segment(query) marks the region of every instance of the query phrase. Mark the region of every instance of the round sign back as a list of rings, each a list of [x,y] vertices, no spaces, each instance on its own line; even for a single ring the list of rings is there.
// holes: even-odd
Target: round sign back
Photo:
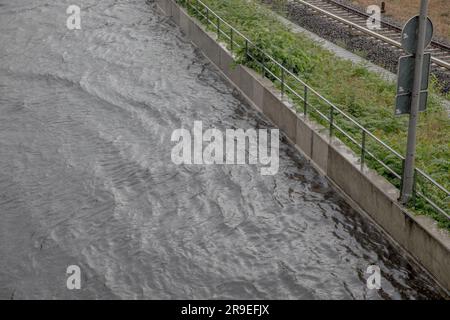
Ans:
[[[418,35],[419,25],[419,16],[415,16],[409,20],[403,28],[401,41],[403,49],[410,54],[415,54],[417,50]],[[429,46],[432,40],[433,34],[434,29],[432,21],[428,17],[427,19],[425,47],[425,48]]]

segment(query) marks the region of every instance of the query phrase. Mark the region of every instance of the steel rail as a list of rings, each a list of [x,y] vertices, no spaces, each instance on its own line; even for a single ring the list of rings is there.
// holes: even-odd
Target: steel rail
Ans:
[[[360,10],[345,4],[344,3],[333,0],[322,0],[325,1],[331,4],[341,8],[345,10],[356,14],[362,17],[369,18],[370,16],[371,15]],[[382,20],[381,23],[382,25],[387,27],[388,28],[399,32],[400,33],[402,32],[402,28],[399,26],[385,20]],[[450,52],[450,45],[441,42],[434,39],[433,39],[431,44],[435,47],[439,47],[441,49]]]
[[[302,0],[295,0],[292,2],[297,2],[312,8],[312,9],[330,17],[352,27],[361,31],[373,37],[399,48],[403,48],[402,47],[401,43],[397,41],[362,26],[358,24],[341,17],[326,10],[306,1]],[[450,63],[449,63],[438,58],[432,56],[432,60],[435,64],[450,70]]]

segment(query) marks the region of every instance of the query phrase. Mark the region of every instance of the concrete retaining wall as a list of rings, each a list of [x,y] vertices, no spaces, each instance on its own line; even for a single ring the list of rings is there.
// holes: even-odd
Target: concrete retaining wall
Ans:
[[[450,291],[450,237],[447,231],[438,229],[435,222],[427,217],[418,217],[414,216],[397,203],[398,190],[380,176],[366,167],[362,172],[357,158],[352,151],[335,138],[330,139],[327,134],[322,134],[324,128],[296,113],[288,103],[280,98],[280,94],[269,80],[262,77],[252,70],[244,66],[234,64],[232,55],[223,46],[216,42],[215,35],[209,33],[191,17],[174,0],[155,0],[160,9],[174,20],[186,35],[243,95],[249,103],[263,113],[286,134],[291,143],[295,145],[299,151],[309,158],[314,166],[329,179],[331,183],[343,193],[354,207],[370,217],[391,237],[409,253],[432,274],[443,287]]]

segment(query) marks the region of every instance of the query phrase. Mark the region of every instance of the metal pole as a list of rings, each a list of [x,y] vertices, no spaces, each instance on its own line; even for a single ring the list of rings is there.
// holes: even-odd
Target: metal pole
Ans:
[[[422,74],[422,68],[424,59],[424,55],[426,35],[426,30],[428,14],[428,8],[429,0],[421,0],[418,41],[415,59],[415,70],[412,97],[412,101],[410,109],[410,113],[408,133],[407,149],[405,159],[405,163],[403,175],[403,183],[400,200],[404,204],[408,203],[411,198],[413,193],[415,164],[416,140],[417,123],[419,114],[420,94]]]

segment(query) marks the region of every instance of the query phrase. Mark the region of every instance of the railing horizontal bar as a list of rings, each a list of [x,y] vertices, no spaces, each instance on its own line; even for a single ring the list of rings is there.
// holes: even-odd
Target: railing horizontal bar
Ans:
[[[397,178],[400,180],[401,180],[401,175],[398,174],[391,168],[381,160],[377,157],[371,152],[366,149],[366,154],[373,158],[376,161],[386,169]]]
[[[334,127],[340,132],[347,138],[357,146],[360,148],[362,148],[362,145],[358,142],[346,132],[341,128],[338,124],[334,123]]]
[[[299,94],[293,89],[285,82],[284,84],[285,88],[286,89],[296,96],[298,98],[303,102],[304,102],[304,97]]]
[[[312,107],[313,111],[315,111],[317,113],[325,120],[329,123],[330,121],[330,119],[317,108],[315,106],[311,105],[310,106]]]
[[[430,199],[422,193],[418,191],[416,191],[417,194],[424,199],[436,210],[445,216],[449,219],[450,219],[450,215],[448,214]]]
[[[428,180],[433,181],[433,184],[443,192],[446,193],[447,197],[450,197],[450,192],[443,187],[443,186],[436,182],[427,174],[421,170],[417,168],[416,169],[417,172]]]

